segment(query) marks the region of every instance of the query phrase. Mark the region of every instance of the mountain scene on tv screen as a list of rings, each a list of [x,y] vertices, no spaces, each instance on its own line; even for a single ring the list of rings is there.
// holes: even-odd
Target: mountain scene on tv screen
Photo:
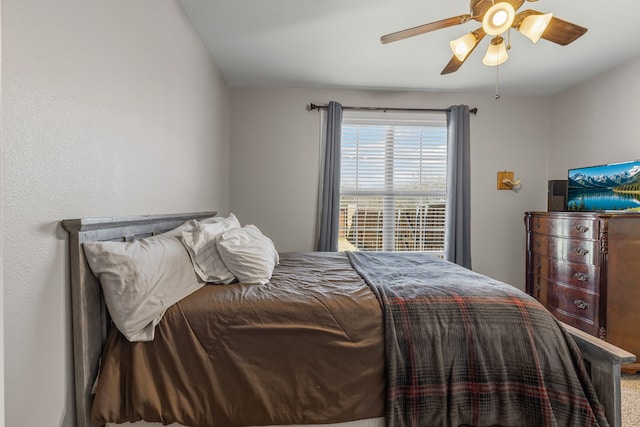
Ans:
[[[588,167],[568,170],[568,192],[567,205],[569,210],[578,211],[640,210],[640,161]]]

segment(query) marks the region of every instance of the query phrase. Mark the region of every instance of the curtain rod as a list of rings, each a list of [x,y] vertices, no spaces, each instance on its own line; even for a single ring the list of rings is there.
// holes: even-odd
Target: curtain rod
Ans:
[[[381,111],[385,112],[389,111],[422,112],[446,112],[450,110],[449,108],[445,109],[437,109],[415,108],[404,108],[382,107],[369,107],[347,106],[343,106],[342,109],[345,110],[358,110],[377,111]],[[318,110],[319,111],[328,108],[328,105],[318,105],[311,103],[307,107],[308,111]],[[473,114],[477,114],[478,108],[474,107],[468,111]]]

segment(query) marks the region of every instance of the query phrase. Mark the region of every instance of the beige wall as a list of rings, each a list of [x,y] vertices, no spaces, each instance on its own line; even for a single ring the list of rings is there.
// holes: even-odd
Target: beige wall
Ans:
[[[2,0],[2,211],[4,284],[6,425],[11,426],[74,426],[70,311],[67,239],[59,224],[63,218],[209,210],[228,211],[228,170],[229,164],[228,91],[209,55],[175,1],[140,0],[80,1]]]
[[[567,169],[571,168],[640,159],[640,135],[638,131],[638,104],[640,104],[640,57],[602,75],[553,97],[550,112],[549,179],[567,179]]]
[[[5,364],[4,359],[4,271],[3,245],[1,244],[2,240],[0,238],[0,427],[5,427],[5,389],[4,368]],[[3,214],[3,165],[3,157],[0,157],[0,236],[4,235],[2,222]],[[2,24],[1,26],[2,19],[1,15],[2,5],[2,1],[0,0],[0,58],[2,51],[1,47],[2,45]],[[0,124],[0,152],[2,152],[2,127]],[[2,64],[0,60],[0,82],[2,78]],[[2,99],[2,85],[0,85],[0,99]],[[0,123],[1,125],[3,115],[0,109]]]
[[[491,94],[443,94],[333,90],[269,89],[231,89],[231,208],[241,221],[254,223],[273,239],[279,251],[314,250],[319,155],[320,113],[306,111],[305,106],[311,102],[322,104],[334,99],[345,105],[366,106],[444,108],[456,104],[467,104],[480,110],[476,116],[471,116],[472,178],[472,262],[475,270],[523,288],[525,262],[523,212],[533,209],[546,209],[546,178],[548,126],[548,98],[504,96],[496,102]],[[496,190],[497,172],[505,169],[513,171],[523,184],[519,192]]]

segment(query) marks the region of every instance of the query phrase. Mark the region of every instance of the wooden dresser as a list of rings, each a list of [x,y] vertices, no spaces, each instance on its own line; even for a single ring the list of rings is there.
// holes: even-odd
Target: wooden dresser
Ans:
[[[532,295],[553,313],[559,320],[607,341],[640,357],[640,213],[554,212],[526,212],[525,219],[527,235],[526,292]],[[640,363],[625,366],[626,371],[640,371]]]

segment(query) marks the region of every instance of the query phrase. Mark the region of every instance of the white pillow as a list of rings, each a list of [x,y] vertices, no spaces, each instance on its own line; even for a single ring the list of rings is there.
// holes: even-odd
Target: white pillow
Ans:
[[[217,247],[224,263],[240,282],[264,284],[270,281],[275,266],[279,263],[279,255],[272,241],[253,225],[248,225],[241,228],[237,228],[227,231],[217,238]]]
[[[85,242],[83,246],[89,265],[95,276],[100,280],[106,304],[113,321],[124,336],[131,341],[151,341],[154,337],[155,326],[159,323],[166,309],[183,298],[197,290],[205,284],[195,274],[189,255],[176,235],[175,229],[167,233],[130,242]]]
[[[236,217],[231,213],[228,217],[213,223],[200,223],[190,230],[182,232],[182,242],[185,246],[191,258],[193,264],[193,268],[201,279],[209,283],[220,284],[228,284],[235,280],[235,276],[226,266],[221,258],[216,245],[216,238],[223,233],[229,230],[240,227],[240,224]]]

